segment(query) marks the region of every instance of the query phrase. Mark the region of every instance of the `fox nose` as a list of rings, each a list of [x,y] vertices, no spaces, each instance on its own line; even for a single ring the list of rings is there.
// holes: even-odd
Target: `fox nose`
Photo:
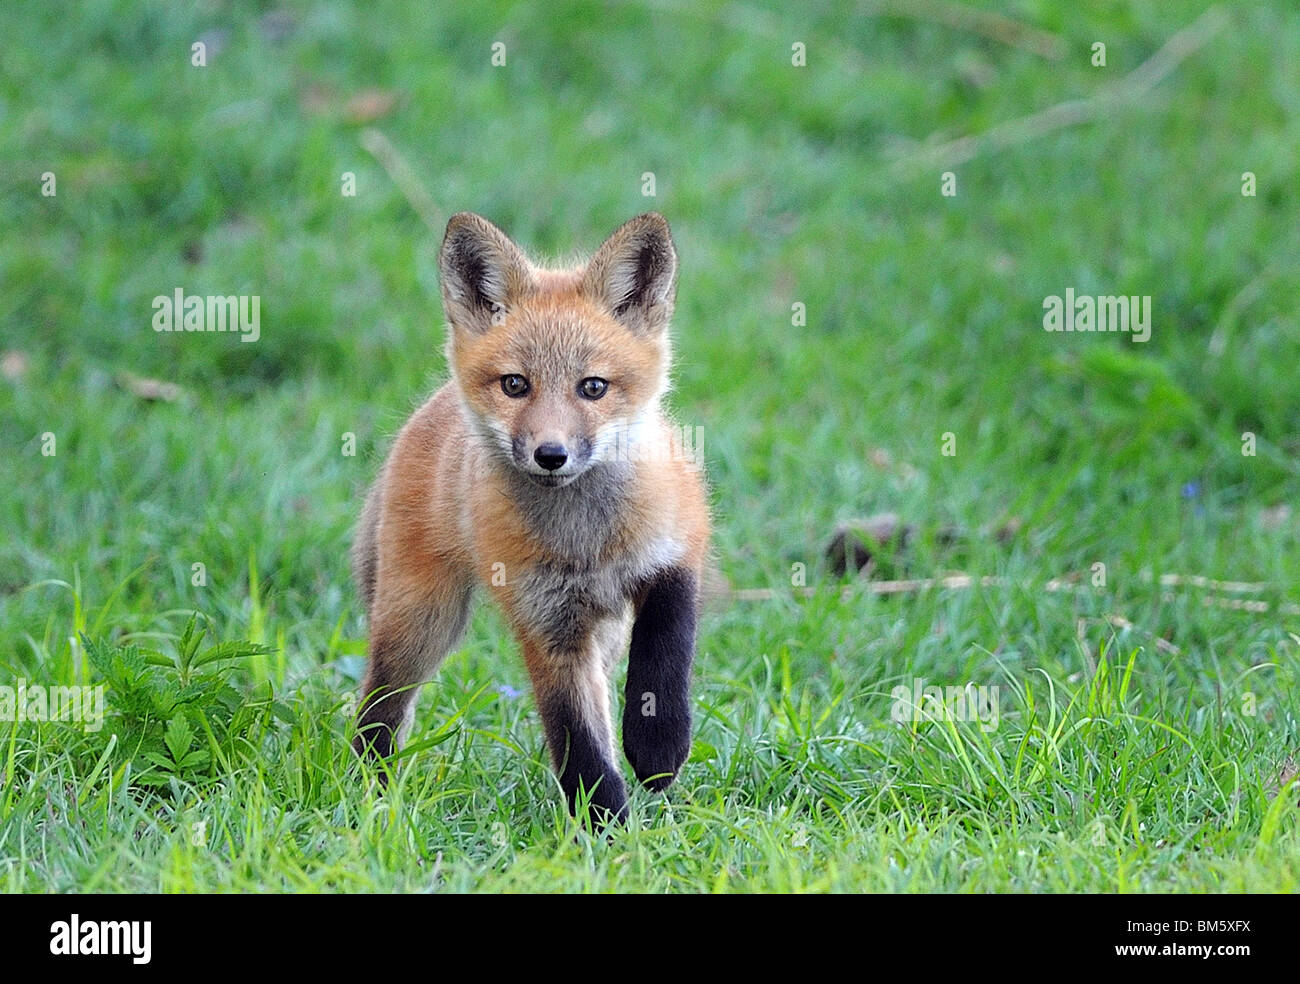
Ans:
[[[534,459],[539,466],[548,471],[554,471],[562,467],[567,462],[567,451],[561,444],[547,443],[538,446],[534,453]]]

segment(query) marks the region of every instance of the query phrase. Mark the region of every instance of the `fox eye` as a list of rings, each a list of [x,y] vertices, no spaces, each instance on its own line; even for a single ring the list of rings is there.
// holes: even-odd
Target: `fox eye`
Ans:
[[[606,392],[609,384],[606,380],[596,377],[590,377],[581,381],[579,388],[580,395],[589,400],[596,400],[601,398]]]
[[[520,397],[526,394],[530,388],[530,384],[526,378],[517,374],[509,374],[501,377],[501,387],[503,392],[510,397]]]

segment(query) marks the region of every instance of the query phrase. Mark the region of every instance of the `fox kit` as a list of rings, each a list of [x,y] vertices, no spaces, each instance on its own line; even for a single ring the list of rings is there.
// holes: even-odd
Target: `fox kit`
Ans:
[[[626,791],[616,755],[609,705],[609,674],[623,651],[628,655],[622,734],[624,751],[638,780],[656,792],[670,784],[690,751],[690,684],[700,585],[710,527],[698,464],[684,455],[660,406],[670,369],[669,322],[675,298],[678,259],[668,226],[660,214],[644,214],[619,227],[582,268],[555,271],[534,266],[503,232],[480,216],[463,212],[450,219],[438,258],[451,378],[404,425],[365,503],[354,546],[354,571],[370,618],[370,644],[355,746],[359,754],[386,757],[402,741],[412,722],[417,686],[428,680],[464,631],[474,588],[484,586],[500,605],[522,650],[553,763],[572,812],[581,797],[598,821],[626,816]]]

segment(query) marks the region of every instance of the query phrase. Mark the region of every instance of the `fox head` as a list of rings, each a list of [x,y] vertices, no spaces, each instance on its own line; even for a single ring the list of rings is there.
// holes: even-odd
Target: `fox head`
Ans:
[[[450,326],[446,356],[470,421],[498,459],[543,487],[568,485],[593,466],[612,460],[635,439],[637,428],[653,413],[667,387],[670,356],[668,327],[675,299],[677,257],[667,221],[657,213],[642,214],[617,229],[583,267],[559,271],[534,266],[506,233],[476,214],[460,213],[450,218],[439,256],[442,302]]]

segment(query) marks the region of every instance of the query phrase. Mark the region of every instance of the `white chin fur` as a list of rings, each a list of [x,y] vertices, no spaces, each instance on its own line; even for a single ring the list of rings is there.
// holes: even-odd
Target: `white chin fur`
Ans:
[[[521,469],[526,476],[537,485],[543,488],[560,488],[569,484],[579,476],[580,472],[562,475],[550,472],[543,472],[539,473]]]

